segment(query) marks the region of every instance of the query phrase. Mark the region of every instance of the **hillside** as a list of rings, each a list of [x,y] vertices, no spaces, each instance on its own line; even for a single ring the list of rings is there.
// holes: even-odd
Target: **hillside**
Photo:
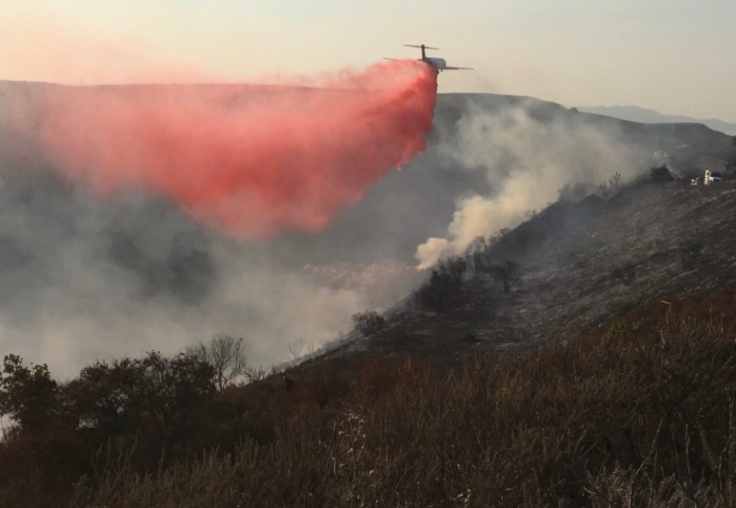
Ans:
[[[496,264],[511,260],[519,264],[524,272],[520,282],[508,293],[487,273],[473,273],[471,257],[465,284],[448,308],[440,314],[417,309],[409,297],[397,308],[388,310],[388,327],[365,340],[356,332],[352,342],[312,362],[318,366],[320,362],[354,355],[361,357],[383,353],[401,358],[414,358],[438,366],[460,365],[479,353],[491,350],[528,348],[552,337],[576,337],[605,330],[615,319],[640,306],[654,301],[665,310],[672,299],[706,296],[718,289],[736,284],[736,230],[732,218],[736,212],[736,188],[732,185],[711,188],[682,186],[670,188],[644,182],[625,188],[606,201],[595,196],[576,202],[559,202],[520,226],[485,250],[486,264]],[[630,266],[634,273],[629,285],[614,275],[616,268]],[[689,264],[686,252],[694,244],[697,252]],[[309,368],[313,363],[307,362],[302,368]]]
[[[687,177],[700,175],[704,169],[724,170],[736,160],[736,143],[732,137],[696,121],[688,122],[675,121],[650,123],[633,121],[606,114],[566,108],[557,104],[532,98],[490,94],[441,94],[436,112],[441,124],[453,124],[467,114],[468,109],[478,108],[494,115],[514,108],[523,107],[533,119],[543,125],[561,124],[565,129],[572,130],[576,128],[606,133],[642,158],[648,157],[654,163],[654,153],[667,153],[667,160]]]
[[[4,224],[0,243],[3,310],[18,329],[42,316],[55,316],[65,326],[71,315],[78,328],[54,328],[46,347],[62,355],[66,344],[76,358],[91,336],[98,351],[121,342],[134,351],[58,373],[40,362],[7,355],[0,384],[0,412],[12,421],[0,442],[0,505],[23,507],[239,506],[571,506],[678,506],[693,500],[723,507],[733,505],[733,418],[724,408],[733,403],[736,263],[736,186],[694,187],[650,171],[656,151],[668,151],[670,166],[730,165],[736,160],[732,138],[699,125],[644,125],[572,111],[555,104],[523,97],[459,95],[441,96],[428,151],[378,185],[323,237],[288,237],[267,246],[240,245],[190,221],[169,204],[141,194],[103,201],[51,174],[31,150],[18,160],[4,160],[2,215],[18,219]],[[493,199],[504,180],[525,165],[541,166],[553,158],[555,169],[579,170],[569,186],[550,189],[561,198],[513,228],[490,231],[465,260],[467,269],[440,309],[419,305],[409,296],[385,310],[386,326],[365,339],[355,330],[332,349],[282,373],[259,371],[249,349],[236,358],[242,368],[230,379],[235,360],[173,348],[167,319],[177,322],[179,334],[212,321],[233,323],[271,347],[282,347],[320,319],[348,313],[351,292],[300,279],[293,268],[320,259],[343,275],[342,262],[390,250],[399,260],[410,259],[419,240],[444,232],[460,197],[475,190]],[[490,168],[477,169],[485,161],[453,155],[478,148],[461,137],[467,126],[480,127],[480,144],[495,137],[489,126],[527,141]],[[504,290],[496,269],[509,261],[519,264],[521,277]],[[619,170],[629,176],[601,189],[599,177]],[[587,151],[569,140],[592,132],[596,145]],[[220,334],[209,344],[245,347],[248,343]],[[24,341],[2,343],[5,350],[34,343],[34,333],[20,333]],[[268,318],[277,324],[274,335],[264,334]],[[149,343],[140,331],[153,332],[161,342]],[[523,150],[538,151],[530,162],[521,157]],[[606,156],[627,149],[624,159]]]
[[[728,122],[714,118],[708,119],[697,119],[692,117],[677,115],[666,115],[654,110],[632,106],[598,106],[594,107],[578,107],[577,109],[584,112],[598,114],[640,123],[697,123],[705,125],[714,130],[722,132],[729,135],[736,135],[736,123]]]
[[[90,367],[80,378],[58,388],[63,403],[52,425],[29,417],[44,406],[43,398],[24,408],[22,425],[0,441],[0,502],[12,507],[127,508],[142,506],[200,508],[205,506],[316,507],[388,506],[393,507],[570,507],[639,506],[651,508],[698,505],[728,508],[736,499],[731,477],[736,469],[733,442],[734,423],[729,410],[736,376],[733,336],[736,320],[733,290],[713,293],[708,298],[673,301],[671,312],[662,313],[656,301],[593,337],[547,341],[532,352],[478,357],[450,376],[414,360],[394,361],[383,356],[355,363],[343,361],[319,366],[287,384],[271,378],[218,391],[202,383],[204,371],[185,358],[166,360],[151,354],[142,365],[177,366],[175,377],[159,376],[159,369],[150,371],[152,393],[135,384],[137,363]],[[41,391],[45,377],[42,368],[30,381],[20,371],[19,385]],[[109,412],[121,395],[123,412]],[[83,429],[67,417],[85,416]]]

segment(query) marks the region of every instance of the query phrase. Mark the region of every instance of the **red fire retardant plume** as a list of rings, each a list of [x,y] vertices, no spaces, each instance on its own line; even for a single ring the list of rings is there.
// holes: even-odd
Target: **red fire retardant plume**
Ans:
[[[329,226],[342,209],[362,198],[368,186],[425,149],[425,138],[430,131],[436,99],[436,74],[429,66],[412,60],[375,65],[363,73],[343,73],[335,77],[321,79],[322,88],[212,85],[208,86],[156,86],[60,87],[46,93],[42,108],[41,127],[43,144],[53,162],[71,179],[86,182],[106,196],[127,188],[146,188],[174,200],[199,219],[220,226],[233,234],[268,239],[287,231],[318,232]]]

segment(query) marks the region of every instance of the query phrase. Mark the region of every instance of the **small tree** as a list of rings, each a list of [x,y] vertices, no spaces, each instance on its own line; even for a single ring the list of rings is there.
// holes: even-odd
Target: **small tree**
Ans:
[[[491,245],[499,242],[505,238],[511,231],[510,228],[502,228],[494,233],[489,239],[488,241],[488,245]]]
[[[439,314],[445,310],[448,303],[461,288],[463,283],[463,277],[467,268],[467,262],[464,257],[454,256],[441,261],[433,269],[427,282],[413,293],[415,304],[418,308],[434,311]]]
[[[476,252],[472,255],[473,265],[476,273],[481,273],[486,271],[487,258],[484,252]]]
[[[451,277],[447,272],[434,268],[432,271],[428,281],[419,288],[414,294],[415,302],[419,308],[435,311],[439,315],[445,310],[456,286]]]
[[[509,293],[512,288],[520,282],[522,275],[522,270],[520,265],[513,261],[506,261],[504,264],[492,266],[488,270],[492,277],[501,284],[505,293]]]
[[[616,192],[620,189],[621,185],[621,174],[617,172],[609,179],[608,185],[612,193]]]
[[[627,262],[617,266],[613,269],[611,274],[614,279],[622,283],[628,287],[633,283],[636,278],[637,274],[637,269],[636,265],[632,262]]]
[[[51,426],[58,418],[59,393],[57,384],[51,377],[46,365],[25,366],[21,357],[11,354],[4,357],[2,374],[0,378],[0,416],[6,416],[14,420],[24,431],[37,431]]]
[[[438,266],[438,271],[448,274],[452,282],[454,290],[458,290],[462,287],[463,281],[463,277],[467,268],[467,263],[465,259],[459,256],[455,256],[440,262]]]
[[[487,244],[487,239],[483,236],[477,236],[468,246],[465,252],[466,256],[472,256],[479,252],[484,252]]]
[[[215,370],[210,362],[188,351],[172,357],[165,357],[160,352],[150,351],[144,358],[136,359],[122,358],[111,363],[97,362],[84,368],[78,377],[65,385],[65,395],[69,408],[73,411],[76,421],[109,434],[123,434],[129,432],[153,432],[157,439],[165,437],[176,440],[182,437],[181,430],[191,423],[193,414],[202,415],[207,413],[218,382]]]
[[[559,196],[559,201],[571,201],[573,202],[578,201],[590,194],[595,187],[593,184],[581,182],[579,182],[574,185],[566,184],[558,190]]]
[[[300,338],[290,343],[287,348],[289,352],[292,356],[294,360],[300,357],[304,347],[306,343],[305,339]]]
[[[608,182],[604,182],[599,185],[596,192],[599,196],[605,199],[620,190],[621,186],[621,173],[616,172],[613,176],[609,178]]]
[[[666,165],[664,165],[658,168],[651,168],[650,173],[652,182],[657,183],[666,183],[671,182],[676,180],[671,174],[668,169]]]
[[[482,236],[477,236],[468,246],[465,252],[465,256],[472,259],[473,266],[476,273],[482,273],[485,262],[485,251],[488,245],[488,242],[486,238]]]
[[[684,244],[680,249],[680,257],[683,269],[690,271],[695,269],[701,257],[703,248],[703,244],[698,241],[691,241]]]
[[[532,209],[525,212],[525,216],[526,216],[528,220],[532,220],[536,218],[540,215],[539,211],[536,209]]]
[[[215,381],[217,388],[221,390],[234,381],[239,378],[245,377],[249,378],[250,372],[247,363],[247,356],[244,350],[242,338],[237,339],[225,334],[216,334],[208,344],[201,343],[187,350],[187,353],[212,365],[215,373]]]
[[[385,327],[386,323],[383,317],[375,311],[368,311],[366,312],[353,314],[352,318],[355,328],[366,337],[373,335]]]

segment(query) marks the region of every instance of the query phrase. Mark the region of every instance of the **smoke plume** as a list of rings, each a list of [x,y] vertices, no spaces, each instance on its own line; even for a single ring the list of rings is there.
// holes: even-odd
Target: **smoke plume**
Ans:
[[[540,210],[558,199],[560,189],[567,184],[600,184],[618,172],[624,182],[649,167],[651,155],[625,138],[620,129],[606,124],[589,124],[558,105],[544,104],[532,99],[522,99],[499,108],[491,108],[472,100],[468,101],[467,114],[457,121],[455,129],[441,133],[442,143],[438,150],[451,158],[463,169],[484,174],[492,190],[489,194],[467,193],[457,199],[455,212],[444,238],[432,237],[418,247],[415,256],[419,261],[419,270],[431,267],[444,255],[462,254],[476,237],[489,235],[500,229],[515,227],[525,220],[525,212],[532,210]]]
[[[288,231],[312,233],[324,230],[345,207],[363,198],[366,188],[380,180],[386,173],[425,150],[425,138],[431,130],[436,96],[436,74],[427,66],[410,60],[375,65],[362,73],[344,72],[316,80],[329,88],[299,87],[193,86],[47,87],[34,103],[34,127],[38,129],[46,155],[67,178],[87,184],[105,196],[133,188],[148,189],[181,205],[194,217],[240,236],[269,239]]]

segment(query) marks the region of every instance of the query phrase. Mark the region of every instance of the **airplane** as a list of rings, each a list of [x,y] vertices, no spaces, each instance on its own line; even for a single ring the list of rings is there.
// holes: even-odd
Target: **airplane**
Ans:
[[[422,58],[419,60],[433,67],[438,74],[443,71],[450,70],[475,70],[472,68],[447,66],[446,60],[442,58],[426,57],[426,50],[438,50],[439,48],[428,47],[423,44],[421,45],[415,45],[405,44],[404,46],[408,47],[421,48],[422,52]],[[396,59],[383,57],[387,60],[395,61]]]

